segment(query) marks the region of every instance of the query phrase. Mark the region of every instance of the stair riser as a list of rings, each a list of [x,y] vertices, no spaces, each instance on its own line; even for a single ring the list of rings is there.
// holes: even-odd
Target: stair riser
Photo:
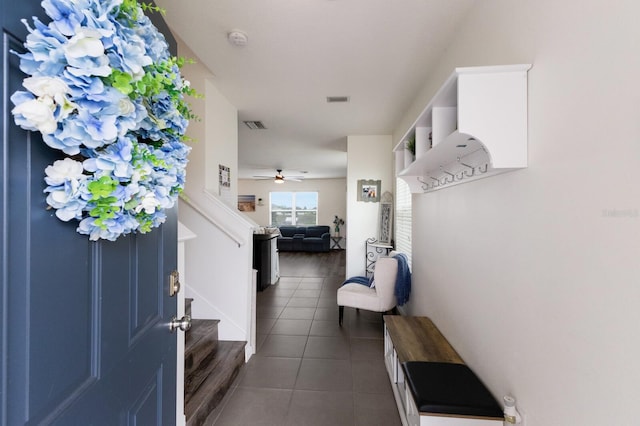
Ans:
[[[222,347],[218,357],[213,357],[206,371],[194,373],[199,377],[195,380],[200,382],[193,392],[187,392],[187,383],[185,383],[185,411],[187,418],[187,426],[191,426],[202,425],[210,414],[218,405],[228,390],[244,364],[244,344],[240,346],[236,346],[231,349],[227,346]],[[236,342],[222,342],[225,343],[238,343]]]
[[[189,350],[185,352],[185,377],[191,374],[196,370],[209,358],[216,352],[218,345],[217,334],[214,340],[208,338],[202,339],[193,347]]]

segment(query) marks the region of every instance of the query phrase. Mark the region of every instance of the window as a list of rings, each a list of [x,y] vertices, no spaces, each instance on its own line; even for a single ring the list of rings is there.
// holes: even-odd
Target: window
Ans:
[[[412,202],[410,189],[407,183],[400,179],[396,179],[396,199],[395,224],[396,250],[407,255],[409,265],[411,265],[412,247],[411,237],[412,233]]]
[[[270,192],[270,209],[271,223],[274,226],[287,225],[298,225],[302,226],[317,225],[318,197],[318,192]]]

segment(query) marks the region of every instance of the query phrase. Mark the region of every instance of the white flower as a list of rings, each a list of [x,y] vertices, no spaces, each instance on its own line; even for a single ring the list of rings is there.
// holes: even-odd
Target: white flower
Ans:
[[[57,127],[57,121],[54,117],[54,113],[56,106],[51,97],[47,96],[24,102],[17,106],[11,111],[15,115],[20,115],[24,117],[30,125],[34,127],[43,134],[49,134],[54,132]]]
[[[78,30],[74,36],[70,39],[68,44],[64,48],[66,58],[81,58],[85,56],[96,57],[104,55],[104,46],[101,40],[101,34],[96,30],[87,28],[83,28]]]
[[[47,176],[45,179],[48,185],[53,186],[62,185],[66,182],[71,181],[77,181],[84,179],[82,163],[67,157],[63,160],[56,160],[53,165],[50,165],[45,168],[45,172]]]
[[[48,96],[56,100],[57,103],[62,103],[61,101],[69,91],[69,88],[63,80],[57,77],[51,77],[43,76],[41,77],[29,77],[24,79],[23,86],[37,97]]]
[[[144,195],[144,196],[139,205],[135,209],[136,213],[140,213],[143,209],[147,214],[154,214],[157,206],[161,203],[156,199],[154,193],[148,193]]]
[[[128,97],[123,97],[119,100],[118,104],[119,114],[122,116],[127,116],[135,112],[136,108],[134,104],[133,104]]]

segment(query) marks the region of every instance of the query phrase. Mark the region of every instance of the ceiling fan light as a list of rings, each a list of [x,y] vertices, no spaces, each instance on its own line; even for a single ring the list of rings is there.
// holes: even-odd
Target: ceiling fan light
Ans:
[[[281,176],[276,176],[274,182],[275,183],[280,184],[284,183],[284,178]]]

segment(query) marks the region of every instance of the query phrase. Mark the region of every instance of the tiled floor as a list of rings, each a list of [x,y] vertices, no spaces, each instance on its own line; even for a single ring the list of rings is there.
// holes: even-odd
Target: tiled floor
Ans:
[[[343,326],[338,326],[338,311],[336,303],[336,290],[344,279],[344,251],[333,251],[327,254],[281,254],[281,280],[257,295],[257,352],[244,367],[226,397],[206,422],[210,425],[335,426],[345,425],[392,426],[401,424],[383,361],[382,319],[380,314],[346,308]]]

